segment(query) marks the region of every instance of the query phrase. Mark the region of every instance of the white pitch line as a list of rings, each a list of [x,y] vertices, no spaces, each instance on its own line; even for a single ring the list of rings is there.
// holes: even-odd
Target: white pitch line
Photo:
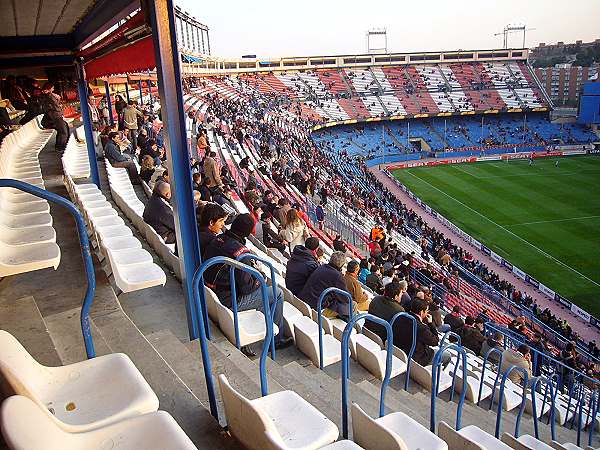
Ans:
[[[536,250],[541,254],[575,273],[597,286],[600,287],[600,283],[593,280],[551,255],[536,246],[525,239],[521,237],[477,211],[450,195],[434,186],[430,183],[409,171],[408,172],[410,175],[425,183],[435,190],[441,193],[489,222],[530,246]]]
[[[504,226],[508,227],[524,225],[528,225],[559,222],[569,221],[584,220],[596,218],[600,218],[600,215],[594,215],[592,216],[587,216],[570,218],[540,221],[527,222],[512,224],[505,224]]]

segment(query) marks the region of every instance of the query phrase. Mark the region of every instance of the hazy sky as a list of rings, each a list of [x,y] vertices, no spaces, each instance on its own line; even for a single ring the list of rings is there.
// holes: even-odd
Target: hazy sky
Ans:
[[[378,1],[336,0],[224,0],[175,0],[177,4],[210,28],[212,55],[238,57],[244,54],[256,54],[260,56],[292,56],[353,53],[364,53],[366,49],[365,33],[367,29],[386,27],[388,37],[388,52],[399,52],[502,48],[502,36],[492,36],[508,23],[524,23],[535,30],[527,32],[527,46],[537,46],[538,42],[554,43],[558,41],[571,42],[580,39],[588,41],[600,38],[600,0],[382,0]],[[509,40],[510,47],[521,47],[522,35],[514,33]]]

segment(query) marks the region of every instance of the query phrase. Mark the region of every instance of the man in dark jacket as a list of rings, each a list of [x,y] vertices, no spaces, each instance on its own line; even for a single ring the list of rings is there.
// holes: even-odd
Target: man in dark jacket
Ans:
[[[298,296],[312,273],[320,266],[316,256],[316,251],[319,247],[319,239],[315,237],[308,237],[304,245],[297,245],[294,249],[286,267],[286,273],[285,280],[286,286],[294,295]]]
[[[168,244],[172,244],[176,242],[175,227],[173,211],[169,204],[171,196],[170,185],[167,183],[157,183],[143,213],[143,218],[146,223],[150,225],[163,240]]]
[[[439,345],[439,338],[435,327],[428,312],[428,304],[424,299],[414,298],[411,303],[410,313],[416,318],[417,329],[415,350],[412,359],[419,364],[423,366],[427,366],[431,364],[434,356],[434,350],[430,347]],[[394,345],[398,347],[408,354],[412,345],[412,330],[411,321],[407,318],[401,317],[397,320],[398,326],[398,333],[394,332]],[[442,357],[442,366],[447,365],[450,360],[449,354],[445,353]]]
[[[374,265],[371,268],[371,273],[367,276],[365,285],[370,288],[374,292],[381,295],[384,289],[382,278],[382,270],[380,266]]]
[[[215,203],[207,203],[202,210],[198,217],[198,229],[201,253],[203,254],[208,246],[223,230],[229,214],[219,205]]]
[[[346,261],[345,254],[340,252],[334,252],[331,256],[329,263],[320,266],[312,272],[298,296],[302,300],[307,303],[310,307],[316,310],[319,298],[324,290],[330,287],[335,287],[347,292],[345,281],[341,271]],[[322,307],[337,313],[342,318],[347,318],[350,313],[350,306],[347,297],[335,294],[333,294],[325,298]]]
[[[457,305],[455,305],[452,310],[452,312],[446,315],[444,319],[444,324],[450,325],[451,331],[458,333],[460,329],[464,326],[464,322],[460,316],[460,307]]]
[[[45,128],[51,128],[56,130],[57,132],[55,143],[55,149],[58,151],[65,151],[69,136],[69,125],[64,121],[63,114],[63,109],[60,102],[60,97],[54,93],[54,83],[50,82],[46,82],[42,89],[42,94],[40,97],[40,104],[44,114],[42,121],[42,126]]]
[[[255,224],[251,214],[240,214],[234,219],[229,230],[218,236],[209,243],[204,253],[204,260],[217,256],[223,256],[234,259],[245,253],[251,253],[245,245],[247,237],[251,234]],[[264,313],[260,284],[254,276],[246,272],[236,269],[234,273],[237,299],[238,311],[243,311],[255,309]],[[221,302],[226,307],[231,308],[232,302],[230,286],[230,268],[224,264],[215,264],[204,272],[204,279],[207,286],[213,289]],[[273,299],[273,290],[268,287],[267,291],[271,312],[275,309],[273,322],[279,326],[282,322],[283,302],[283,295],[280,289],[276,290],[277,299]],[[287,346],[292,342],[291,338],[284,338],[282,331],[275,339],[276,345],[279,349]],[[249,346],[241,348],[244,353],[251,356],[257,353]]]
[[[272,228],[272,214],[268,212],[263,212],[261,216],[262,228],[262,241],[266,248],[273,248],[277,249],[280,253],[286,257],[289,256],[287,252],[287,247],[281,240],[276,232]],[[264,211],[266,209],[266,205],[261,205],[261,209]]]
[[[373,298],[369,306],[369,313],[388,322],[392,319],[393,316],[399,312],[403,312],[404,308],[400,305],[402,288],[400,282],[392,282],[385,285],[384,295],[380,295]],[[387,339],[387,333],[384,327],[381,325],[371,321],[366,321],[365,326],[380,337],[384,343]],[[396,333],[398,319],[394,324],[394,336]]]
[[[473,351],[477,355],[479,355],[485,338],[480,329],[480,325],[475,323],[475,318],[468,316],[465,320],[464,326],[458,330],[461,337],[461,345]]]

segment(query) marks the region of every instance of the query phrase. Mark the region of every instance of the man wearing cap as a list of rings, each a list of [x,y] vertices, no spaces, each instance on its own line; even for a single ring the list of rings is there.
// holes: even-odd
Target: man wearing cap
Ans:
[[[235,260],[242,254],[251,253],[245,244],[255,225],[254,220],[250,214],[240,214],[232,221],[231,228],[211,241],[203,253],[204,260],[217,256],[224,256]],[[236,269],[234,272],[237,297],[238,312],[254,309],[264,312],[264,306],[262,300],[262,294],[259,281],[252,275],[246,272]],[[230,286],[230,268],[224,264],[215,264],[205,271],[204,278],[206,285],[215,292],[224,306],[231,308],[232,302]],[[273,299],[273,290],[269,287],[267,291],[271,312],[275,307],[274,322],[282,330],[283,295],[279,287],[276,291],[277,298]],[[284,338],[282,331],[275,339],[276,347],[281,348],[286,347],[292,342],[291,338]],[[249,345],[241,350],[248,356],[257,355]]]

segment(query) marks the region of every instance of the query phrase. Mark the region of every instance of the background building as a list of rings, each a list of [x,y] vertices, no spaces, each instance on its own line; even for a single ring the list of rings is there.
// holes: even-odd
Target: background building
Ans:
[[[542,86],[546,91],[548,95],[557,106],[567,106],[576,107],[578,103],[580,94],[583,86],[589,79],[595,77],[598,73],[598,67],[578,67],[567,64],[561,64],[555,67],[539,68],[535,68],[535,73]]]

